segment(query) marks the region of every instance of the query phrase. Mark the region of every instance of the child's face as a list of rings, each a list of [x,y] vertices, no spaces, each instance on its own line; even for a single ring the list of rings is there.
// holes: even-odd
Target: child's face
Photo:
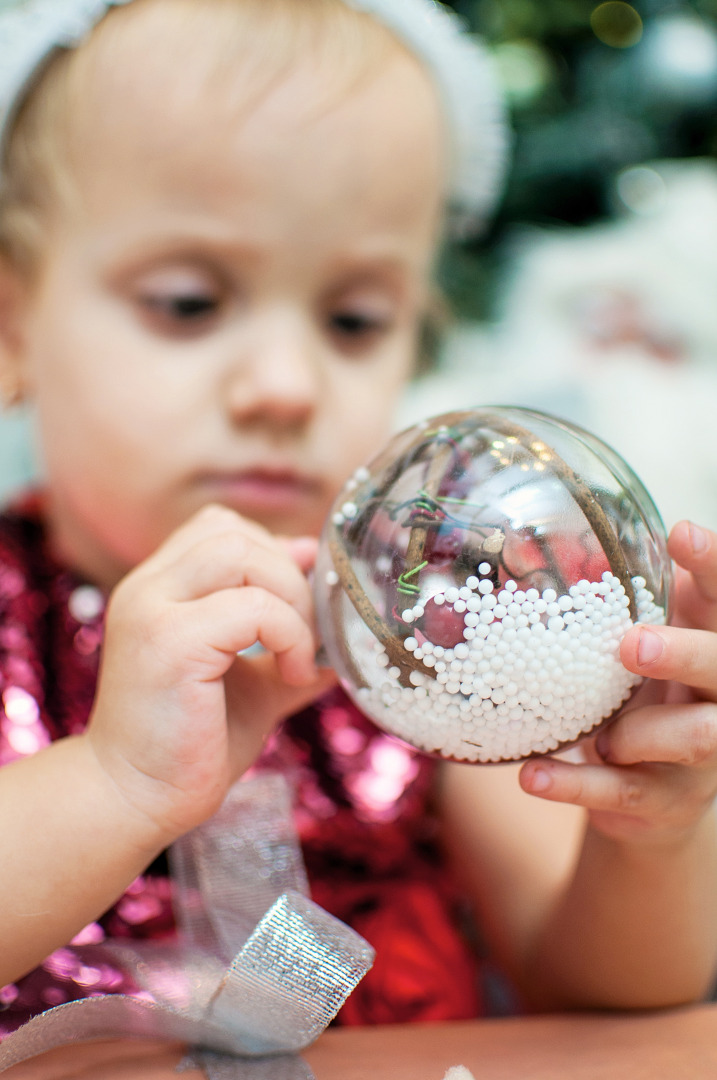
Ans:
[[[426,76],[398,50],[387,65],[349,93],[329,98],[317,75],[298,70],[237,121],[203,102],[185,102],[185,111],[165,109],[148,73],[135,72],[134,102],[101,85],[78,140],[80,204],[54,221],[40,280],[29,296],[20,357],[37,412],[52,501],[51,518],[61,552],[107,586],[151,552],[172,529],[209,500],[223,502],[280,534],[317,533],[340,484],[384,441],[397,394],[410,371],[440,212],[443,160],[438,109]]]

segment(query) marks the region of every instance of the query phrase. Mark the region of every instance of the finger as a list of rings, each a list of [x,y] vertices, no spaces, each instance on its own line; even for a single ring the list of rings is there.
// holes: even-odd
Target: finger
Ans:
[[[620,659],[627,669],[642,676],[662,680],[674,680],[691,687],[710,697],[717,697],[717,634],[708,631],[666,626],[635,626],[625,635],[620,646]]]
[[[313,609],[310,586],[302,571],[280,544],[272,542],[271,545],[257,544],[254,538],[241,530],[235,529],[204,537],[180,555],[172,564],[161,571],[167,598],[179,602],[190,601],[227,588],[255,587],[264,589],[280,597],[298,610],[307,621],[311,621]]]
[[[717,761],[717,706],[710,702],[695,702],[690,704],[669,706],[649,706],[624,714],[599,732],[595,741],[596,750],[602,759],[610,764],[627,766],[647,762],[714,768]]]
[[[305,537],[279,537],[278,539],[293,561],[297,564],[304,574],[313,569],[316,560],[318,541],[315,537]]]
[[[645,788],[638,771],[600,765],[575,764],[552,758],[537,758],[524,763],[519,775],[520,785],[527,792],[550,801],[570,803],[589,810],[616,811],[633,814],[644,807],[646,797]]]
[[[687,522],[682,522],[671,531],[668,548],[675,562],[674,587],[673,591],[674,613],[670,621],[675,625],[691,626],[707,630],[717,631],[717,538],[713,533]]]
[[[239,589],[228,589],[208,595],[186,607],[188,628],[194,647],[194,655],[185,651],[183,660],[206,664],[207,670],[205,677],[211,679],[222,676],[227,669],[226,657],[233,661],[237,654],[258,641],[267,651],[275,656],[281,677],[288,685],[303,686],[317,681],[318,673],[314,658],[316,646],[315,638],[309,626],[296,609],[277,596],[263,589],[246,587]]]
[[[125,665],[140,683],[147,669],[151,669],[153,682],[160,681],[163,687],[176,688],[221,679],[233,664],[238,654],[258,642],[276,657],[282,677],[292,684],[302,685],[318,677],[314,657],[316,643],[313,631],[297,610],[280,598],[262,589],[247,587],[217,591],[190,603],[148,606],[141,613],[141,635],[126,635],[115,625],[109,628],[108,645],[115,639],[132,645],[125,653]]]
[[[241,532],[254,539],[256,543],[269,549],[276,543],[270,533],[257,523],[241,516],[234,511],[218,504],[208,504],[177,528],[143,564],[151,573],[169,567],[188,550],[203,539],[224,532]]]
[[[576,765],[554,759],[543,758],[525,763],[520,774],[520,785],[526,792],[547,800],[583,807],[600,830],[615,836],[630,834],[637,830],[642,834],[647,827],[673,828],[685,826],[694,818],[696,804],[703,808],[712,789],[705,783],[705,792],[698,796],[688,770],[666,765],[648,765],[626,768],[603,765]]]
[[[717,604],[717,536],[710,531],[687,521],[682,521],[672,529],[668,543],[669,553],[676,562],[690,572],[704,598]]]
[[[246,728],[247,719],[247,693],[251,694],[256,686],[261,697],[261,704],[272,726],[279,719],[289,716],[306,707],[337,684],[336,674],[330,669],[319,670],[315,681],[302,686],[288,685],[279,673],[275,658],[271,654],[264,653],[247,659],[241,657],[226,677],[227,699],[230,715],[237,715],[240,729]]]

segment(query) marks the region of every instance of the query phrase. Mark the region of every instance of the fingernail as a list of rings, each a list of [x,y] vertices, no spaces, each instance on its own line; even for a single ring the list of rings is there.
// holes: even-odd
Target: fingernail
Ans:
[[[705,531],[701,528],[693,523],[689,523],[689,531],[693,553],[697,554],[701,554],[708,548],[708,537]]]
[[[659,635],[649,630],[643,629],[640,634],[637,656],[638,664],[642,666],[648,665],[656,661],[662,654],[664,645],[662,640]]]
[[[548,790],[552,784],[552,778],[549,772],[545,769],[541,767],[537,767],[533,771],[530,777],[529,785],[532,792],[543,792]]]

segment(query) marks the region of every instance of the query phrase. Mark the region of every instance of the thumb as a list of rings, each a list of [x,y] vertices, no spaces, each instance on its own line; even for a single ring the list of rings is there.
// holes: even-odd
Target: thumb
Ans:
[[[337,684],[337,677],[332,668],[319,668],[317,680],[308,686],[297,687],[289,686],[282,682],[276,685],[278,711],[277,709],[278,719],[282,719],[305,708]]]
[[[311,684],[299,687],[288,685],[282,680],[274,657],[268,653],[234,665],[225,677],[225,690],[228,713],[230,766],[231,773],[237,779],[259,756],[266,740],[274,729],[283,719],[305,708],[336,684],[336,676],[332,669],[320,668],[317,677]]]

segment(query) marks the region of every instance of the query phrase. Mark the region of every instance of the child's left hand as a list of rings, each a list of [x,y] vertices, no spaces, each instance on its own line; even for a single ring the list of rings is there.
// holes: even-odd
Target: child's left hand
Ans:
[[[587,808],[592,828],[611,838],[645,843],[676,840],[693,829],[709,810],[717,794],[717,562],[717,535],[683,521],[670,532],[669,553],[677,565],[672,626],[633,627],[621,644],[621,660],[630,671],[660,682],[647,682],[617,719],[601,730],[594,740],[584,743],[586,764],[577,764],[553,758],[538,758],[524,764],[519,779],[525,791],[549,800],[576,804]]]

